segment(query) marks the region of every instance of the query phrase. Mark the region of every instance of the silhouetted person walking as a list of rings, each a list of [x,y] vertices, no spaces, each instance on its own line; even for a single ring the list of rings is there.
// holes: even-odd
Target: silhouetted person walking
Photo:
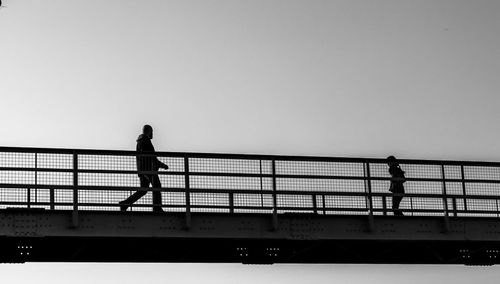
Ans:
[[[136,151],[145,154],[149,154],[152,156],[143,156],[139,155],[136,157],[137,169],[139,171],[157,172],[161,168],[168,169],[168,166],[160,161],[154,156],[155,150],[150,139],[153,139],[153,128],[149,125],[144,125],[142,134],[138,137],[137,142]],[[139,173],[140,185],[141,188],[148,187],[150,183],[153,188],[160,189],[161,185],[160,179],[156,173]],[[137,191],[125,200],[119,202],[121,211],[126,211],[128,207],[142,197],[147,194],[147,191]],[[162,203],[161,191],[153,191],[153,212],[163,212],[161,207]]]
[[[394,156],[388,156],[387,159],[387,163],[389,167],[389,172],[391,176],[391,182],[390,186],[389,191],[393,193],[392,200],[392,208],[395,216],[402,216],[404,215],[399,207],[404,195],[404,188],[403,183],[406,181],[405,176],[405,172],[401,169],[399,164]]]

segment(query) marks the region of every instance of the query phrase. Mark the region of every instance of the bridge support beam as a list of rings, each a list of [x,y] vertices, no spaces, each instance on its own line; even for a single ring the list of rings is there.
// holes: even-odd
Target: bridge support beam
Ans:
[[[269,231],[269,215],[245,214],[192,213],[191,230],[185,230],[185,213],[156,214],[145,212],[119,212],[79,211],[79,228],[72,227],[72,211],[49,211],[33,209],[8,209],[0,211],[0,260],[4,262],[43,261],[125,261],[202,262],[287,263],[442,263],[490,264],[497,263],[497,255],[500,250],[500,222],[491,218],[449,218],[450,230],[445,234],[442,229],[442,219],[430,217],[398,217],[377,215],[373,216],[376,225],[372,229],[364,216],[347,216],[291,214],[280,215],[280,220],[275,231]]]

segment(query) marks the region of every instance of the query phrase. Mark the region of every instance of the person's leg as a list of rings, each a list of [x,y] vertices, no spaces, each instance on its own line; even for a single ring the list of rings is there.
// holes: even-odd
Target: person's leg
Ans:
[[[163,209],[161,208],[162,202],[162,196],[161,191],[153,191],[152,196],[153,194],[153,212],[163,212]],[[152,188],[159,189],[161,188],[161,182],[158,176],[159,175],[151,175]]]
[[[393,195],[392,200],[392,208],[395,216],[403,216],[403,214],[401,210],[399,208],[401,202],[403,198],[403,195],[399,193],[397,193]]]
[[[126,211],[128,207],[142,197],[147,194],[147,190],[140,190],[142,191],[137,191],[126,199],[120,202],[119,201],[121,211]],[[149,179],[145,176],[144,175],[140,175],[139,177],[140,181],[140,186],[141,188],[145,188],[149,187],[149,183],[150,183]]]

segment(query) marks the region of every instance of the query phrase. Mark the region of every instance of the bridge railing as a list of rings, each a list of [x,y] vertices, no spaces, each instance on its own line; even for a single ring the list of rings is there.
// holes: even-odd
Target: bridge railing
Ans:
[[[130,206],[130,211],[152,211],[152,199],[150,191],[162,191],[162,210],[170,212],[200,212],[281,214],[286,213],[305,213],[323,215],[339,214],[358,215],[392,215],[391,205],[392,195],[389,191],[390,177],[385,159],[343,158],[193,153],[158,152],[154,157],[169,165],[169,169],[156,172],[137,172],[136,158],[153,156],[131,151],[81,150],[0,147],[0,208],[38,208],[48,210],[71,210],[76,215],[81,210],[120,211],[119,202],[138,190],[149,191],[144,197]],[[406,173],[405,194],[400,207],[405,215],[430,216],[500,217],[500,163],[426,160],[398,160]],[[154,189],[140,187],[138,174],[158,174],[163,187]]]

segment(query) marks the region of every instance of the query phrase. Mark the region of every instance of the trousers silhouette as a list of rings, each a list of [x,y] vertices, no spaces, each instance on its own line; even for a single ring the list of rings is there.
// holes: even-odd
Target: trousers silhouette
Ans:
[[[403,198],[403,194],[401,193],[394,193],[392,197],[392,207],[394,214],[394,216],[401,216],[405,215],[403,214],[401,209],[399,209],[399,206]]]
[[[161,188],[161,183],[159,178],[157,174],[147,175],[143,175],[139,175],[140,183],[140,187],[147,188],[151,184],[152,188],[158,189]],[[162,196],[160,191],[152,191],[153,199],[153,212],[161,212],[163,211],[161,207],[162,203]],[[137,191],[126,199],[120,203],[127,204],[132,204],[142,197],[147,194],[148,191]]]

